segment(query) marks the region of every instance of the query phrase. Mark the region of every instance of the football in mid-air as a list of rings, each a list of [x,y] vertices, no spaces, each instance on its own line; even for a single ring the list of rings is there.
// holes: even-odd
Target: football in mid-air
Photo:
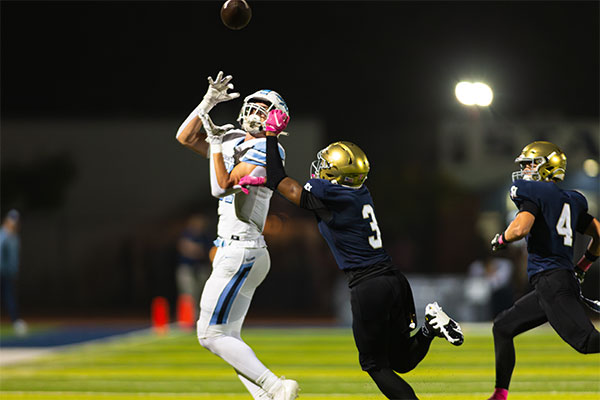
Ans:
[[[220,13],[223,24],[227,27],[233,30],[239,30],[248,25],[252,16],[252,11],[246,0],[227,0],[223,5]]]

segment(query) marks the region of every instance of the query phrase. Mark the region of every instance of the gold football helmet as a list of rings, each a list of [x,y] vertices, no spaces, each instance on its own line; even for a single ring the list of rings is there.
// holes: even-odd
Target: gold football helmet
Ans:
[[[566,155],[555,144],[545,141],[535,141],[524,147],[520,155],[515,159],[515,163],[519,163],[520,171],[513,172],[512,177],[513,181],[520,179],[526,180],[547,181],[563,180],[566,170]]]
[[[325,179],[340,185],[357,188],[361,187],[367,177],[370,167],[367,157],[363,151],[355,144],[347,141],[340,141],[331,144],[317,153],[317,159],[311,165],[311,177]]]

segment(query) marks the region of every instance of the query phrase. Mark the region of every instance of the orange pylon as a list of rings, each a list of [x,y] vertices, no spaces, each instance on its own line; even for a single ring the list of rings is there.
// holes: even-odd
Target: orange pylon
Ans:
[[[177,318],[180,329],[185,330],[192,330],[194,326],[195,320],[195,304],[194,300],[192,296],[188,294],[182,294],[178,296],[177,311]]]
[[[154,330],[157,334],[165,334],[168,332],[169,314],[169,307],[167,299],[164,297],[158,296],[153,298],[151,306],[151,312],[152,326]]]

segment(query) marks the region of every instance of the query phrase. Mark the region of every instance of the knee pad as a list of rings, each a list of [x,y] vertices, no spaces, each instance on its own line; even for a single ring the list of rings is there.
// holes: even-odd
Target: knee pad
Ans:
[[[209,350],[212,350],[210,349],[212,341],[211,338],[207,338],[205,337],[203,338],[198,338],[199,344],[203,347]]]
[[[218,335],[220,336],[212,336],[198,337],[198,341],[200,345],[215,354],[217,354],[218,349],[217,348],[217,342],[220,337],[223,337],[223,335]]]

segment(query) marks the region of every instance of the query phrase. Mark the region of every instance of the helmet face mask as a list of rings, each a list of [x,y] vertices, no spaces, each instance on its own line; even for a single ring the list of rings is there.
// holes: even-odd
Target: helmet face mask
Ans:
[[[566,155],[555,145],[549,142],[541,141],[537,141],[525,146],[520,155],[515,159],[515,163],[519,164],[520,170],[512,173],[512,181],[521,179],[525,180],[542,181],[552,181],[563,180],[566,170]]]
[[[241,125],[244,130],[252,134],[258,133],[264,130],[264,120],[265,122],[269,112],[273,107],[269,106],[265,107],[262,103],[250,102],[245,104],[238,120],[242,119],[241,120]]]
[[[360,188],[366,179],[370,168],[368,159],[363,151],[356,145],[350,142],[344,141],[332,143],[328,146],[317,153],[317,158],[311,165],[311,178],[318,178],[331,181],[332,183],[354,188]]]
[[[256,92],[246,97],[243,104],[237,119],[243,129],[254,136],[255,135],[264,132],[266,119],[269,112],[273,109],[278,109],[284,112],[289,116],[289,110],[283,98],[275,91],[263,89]]]

